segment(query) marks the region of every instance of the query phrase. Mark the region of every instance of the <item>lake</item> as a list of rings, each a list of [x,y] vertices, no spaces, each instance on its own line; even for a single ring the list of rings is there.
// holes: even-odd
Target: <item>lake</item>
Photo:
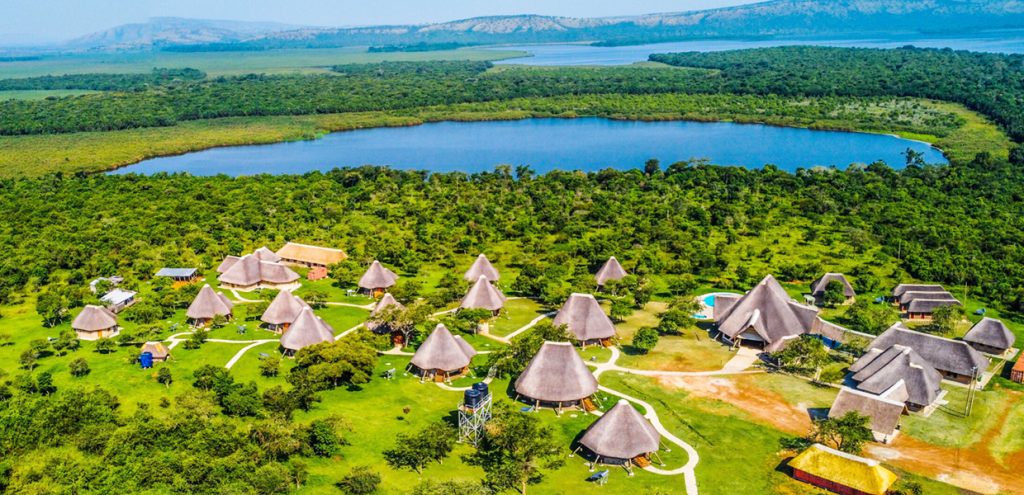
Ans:
[[[494,63],[498,64],[521,64],[542,66],[609,65],[626,65],[647,60],[650,54],[694,51],[703,52],[799,45],[878,48],[894,48],[910,45],[925,48],[950,48],[961,50],[1002,53],[1024,53],[1024,31],[1009,31],[988,33],[971,37],[874,39],[844,39],[832,40],[810,39],[774,40],[703,40],[612,47],[597,47],[580,44],[506,45],[492,48],[496,50],[516,50],[531,53],[531,57],[506,59]]]
[[[929,163],[947,163],[941,152],[927,144],[886,135],[785,128],[757,124],[617,121],[598,118],[538,119],[485,122],[442,122],[410,127],[366,129],[329,134],[317,140],[221,148],[147,160],[112,172],[116,174],[133,173],[186,172],[195,175],[299,174],[314,170],[371,165],[386,165],[400,169],[477,172],[493,170],[497,164],[526,165],[541,173],[555,169],[593,171],[610,168],[623,169],[642,168],[648,158],[658,158],[664,165],[693,158],[707,158],[714,164],[759,167],[770,163],[788,171],[815,166],[840,166],[884,160],[896,169],[905,163],[901,153],[909,147],[922,152]]]

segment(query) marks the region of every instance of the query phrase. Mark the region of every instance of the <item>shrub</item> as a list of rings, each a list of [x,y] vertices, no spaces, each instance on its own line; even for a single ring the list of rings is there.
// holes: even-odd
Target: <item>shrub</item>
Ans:
[[[357,466],[347,475],[340,480],[336,485],[345,493],[351,495],[365,495],[375,492],[381,481],[381,476],[369,466]]]

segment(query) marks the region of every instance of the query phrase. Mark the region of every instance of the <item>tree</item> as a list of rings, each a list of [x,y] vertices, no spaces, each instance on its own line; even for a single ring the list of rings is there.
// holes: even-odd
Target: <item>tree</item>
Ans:
[[[826,286],[823,297],[823,303],[826,307],[833,308],[842,304],[846,301],[845,286],[838,280],[830,280]]]
[[[326,342],[303,348],[296,353],[295,360],[296,365],[291,370],[288,379],[289,383],[298,388],[307,387],[312,391],[325,390],[344,385],[367,383],[371,378],[378,359],[377,351],[371,346],[359,340],[351,339],[344,342]]]
[[[22,352],[19,358],[19,363],[22,367],[27,369],[31,371],[35,366],[38,359],[38,353],[32,349],[27,349]]]
[[[381,476],[369,466],[358,466],[353,468],[351,472],[340,480],[337,484],[338,488],[343,492],[350,495],[366,495],[375,492],[381,481]]]
[[[106,338],[101,338],[96,341],[95,350],[102,354],[107,354],[116,350],[116,343],[112,339]]]
[[[454,430],[444,422],[434,422],[413,435],[398,434],[395,447],[384,451],[383,455],[389,465],[396,468],[409,468],[420,474],[427,464],[433,461],[442,462],[450,453],[454,446],[455,440]]]
[[[964,311],[962,307],[957,305],[947,305],[935,309],[932,314],[932,321],[929,327],[929,331],[945,335],[952,335],[956,331],[957,327],[964,318]]]
[[[228,321],[226,315],[216,314],[211,321],[212,328],[221,328],[227,325]],[[193,336],[200,333],[201,331],[193,332]]]
[[[208,337],[209,331],[201,329],[197,329],[189,335],[188,339],[184,342],[183,347],[188,350],[192,350],[200,348],[206,341]]]
[[[798,339],[791,342],[782,350],[772,355],[778,361],[783,369],[792,372],[814,372],[814,380],[818,379],[822,367],[829,363],[831,359],[829,351],[817,337],[807,335],[803,335]]]
[[[811,441],[829,446],[838,450],[856,455],[860,453],[863,445],[873,439],[873,434],[870,428],[870,417],[862,415],[855,411],[851,411],[840,418],[827,418],[815,421],[814,428],[810,436]]]
[[[876,335],[880,334],[884,331],[894,322],[898,320],[899,316],[897,311],[893,306],[886,304],[874,304],[863,298],[858,300],[848,308],[843,318],[843,322],[848,324],[851,329],[865,333]]]
[[[610,315],[611,319],[617,322],[622,322],[627,318],[633,314],[633,307],[627,300],[620,298],[616,299],[613,299],[611,304]]]
[[[644,169],[644,174],[650,177],[660,173],[660,164],[659,160],[653,158],[646,161]]]
[[[157,379],[158,383],[163,384],[168,388],[169,388],[173,381],[173,378],[171,370],[168,367],[164,366],[158,370],[157,375]]]
[[[668,282],[668,287],[673,296],[682,296],[690,294],[699,287],[699,283],[694,275],[687,274],[670,278]]]
[[[641,327],[633,337],[632,346],[638,350],[643,354],[647,354],[649,351],[654,349],[658,342],[659,338],[659,331],[650,327]]]
[[[70,374],[75,377],[82,377],[88,375],[90,372],[90,368],[87,361],[83,358],[77,358],[68,363],[68,365]]]
[[[318,420],[314,420],[309,426],[307,430],[307,443],[314,454],[320,457],[330,457],[335,455],[345,443],[344,439],[337,433],[337,421]]]
[[[267,356],[265,357],[261,357],[259,361],[259,368],[261,376],[270,377],[274,377],[278,376],[281,362],[280,358],[276,356]]]
[[[52,374],[49,372],[41,372],[36,380],[36,391],[40,394],[46,396],[54,393],[57,389],[53,383]]]
[[[552,428],[543,424],[533,415],[527,415],[516,412],[506,405],[494,407],[494,416],[485,433],[476,452],[465,457],[469,464],[479,466],[486,472],[485,484],[496,492],[514,489],[525,495],[528,485],[540,482],[544,476],[544,470],[557,468],[563,464],[562,446],[556,439]]]
[[[64,355],[68,351],[72,352],[76,350],[80,347],[80,342],[74,331],[66,330],[61,333],[51,344],[54,350],[60,355]]]
[[[67,299],[55,290],[51,289],[43,292],[37,297],[36,304],[36,312],[43,318],[45,326],[51,327],[63,321],[68,311]]]

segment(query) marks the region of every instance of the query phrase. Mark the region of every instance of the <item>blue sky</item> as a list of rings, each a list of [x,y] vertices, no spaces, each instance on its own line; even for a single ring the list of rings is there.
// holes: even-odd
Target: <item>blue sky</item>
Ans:
[[[459,0],[156,0],[0,0],[0,43],[20,42],[28,43],[65,40],[120,24],[142,21],[149,17],[164,16],[255,21],[275,21],[293,24],[335,26],[433,22],[484,15],[528,13],[585,17],[680,11],[749,3],[753,0],[518,0],[511,1]]]

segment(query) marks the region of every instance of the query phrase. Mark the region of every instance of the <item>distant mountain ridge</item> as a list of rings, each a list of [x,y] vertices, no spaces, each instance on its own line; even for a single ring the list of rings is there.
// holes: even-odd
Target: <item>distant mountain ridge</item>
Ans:
[[[891,36],[911,34],[961,33],[984,30],[1024,28],[1024,0],[773,0],[765,2],[707,10],[600,18],[579,18],[533,15],[488,16],[424,25],[395,25],[337,28],[294,27],[280,24],[157,18],[145,23],[124,25],[71,41],[69,47],[96,50],[139,49],[178,46],[181,51],[211,49],[232,50],[369,45],[407,45],[429,43],[491,44],[496,43],[571,42],[633,43],[704,38],[798,37],[807,36]]]

